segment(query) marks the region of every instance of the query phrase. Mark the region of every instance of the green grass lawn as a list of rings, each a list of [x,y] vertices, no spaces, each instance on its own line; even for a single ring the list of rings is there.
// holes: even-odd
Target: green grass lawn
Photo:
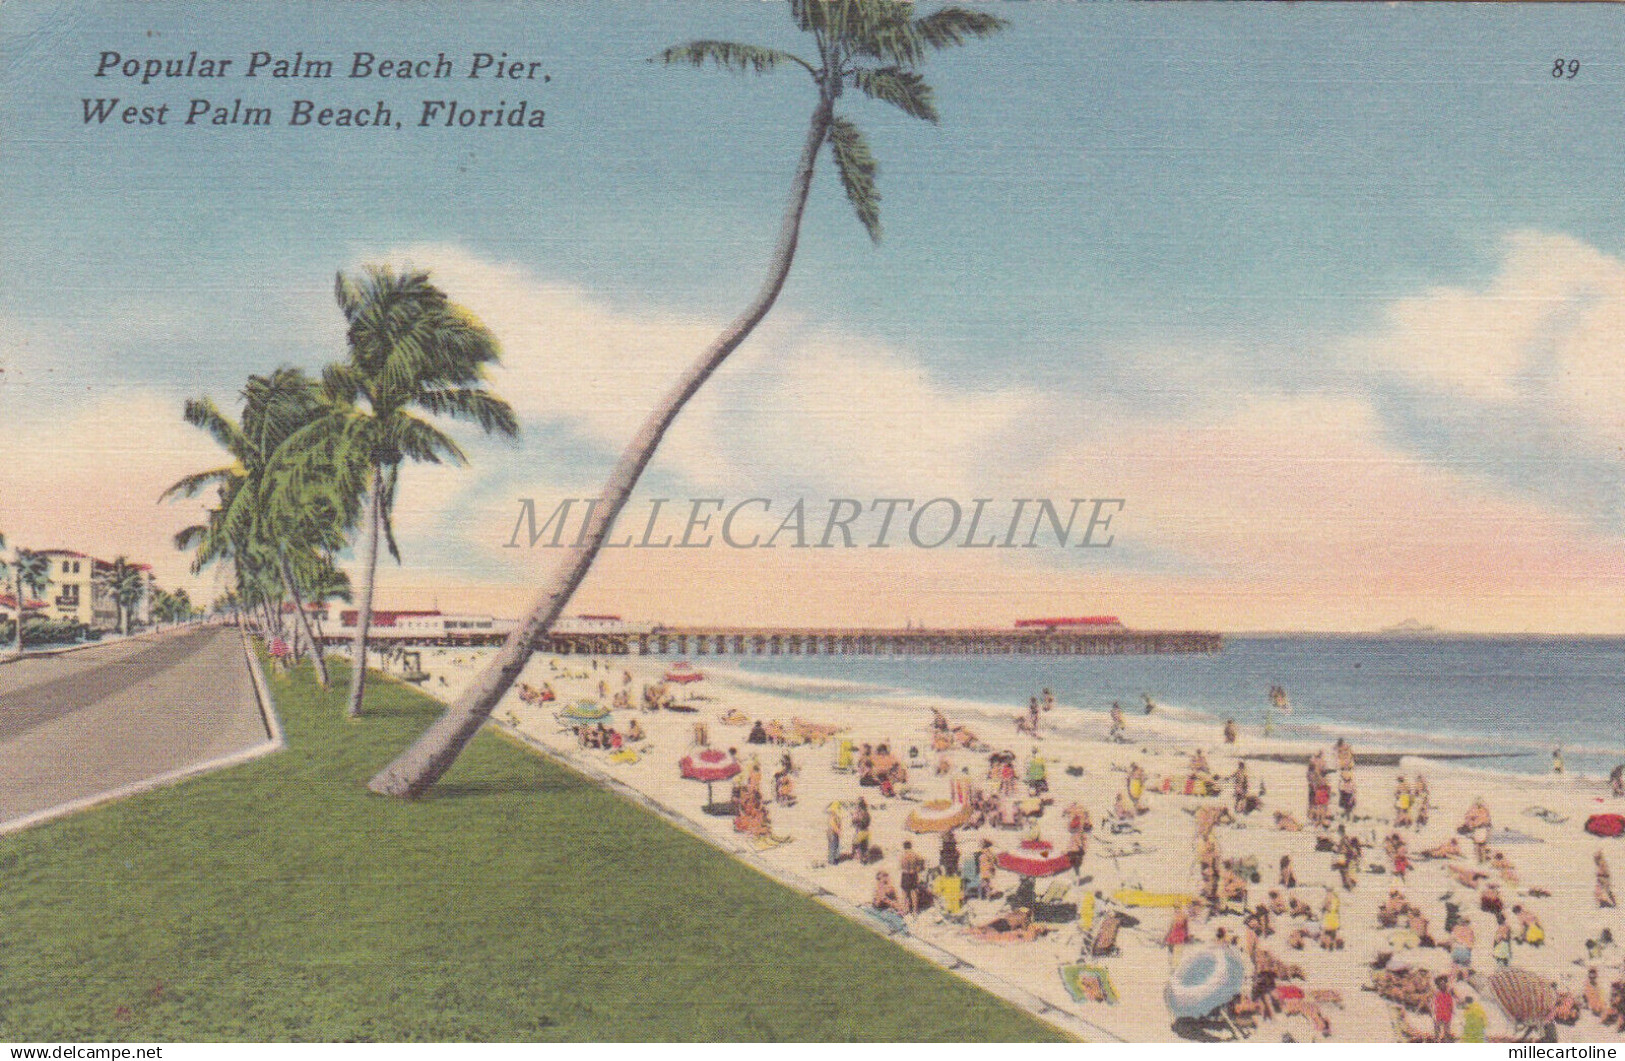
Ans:
[[[416,736],[439,709],[430,698],[395,682],[374,685],[366,719],[343,720],[344,664],[338,663],[333,691],[321,692],[306,673],[269,679],[291,746],[280,754],[0,839],[0,1040],[493,1040],[1054,1039],[1054,1030],[756,873],[576,774],[488,732],[477,738],[430,799],[410,804],[367,794],[363,782]]]

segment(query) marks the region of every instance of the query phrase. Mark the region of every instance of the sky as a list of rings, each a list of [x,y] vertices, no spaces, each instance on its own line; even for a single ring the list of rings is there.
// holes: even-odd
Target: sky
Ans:
[[[1612,8],[1565,6],[990,4],[1010,25],[1000,37],[933,56],[926,68],[943,116],[935,127],[850,93],[841,102],[879,157],[883,241],[871,245],[822,159],[791,278],[771,316],[682,415],[630,509],[641,517],[650,498],[772,499],[775,516],[803,496],[815,513],[837,498],[1121,498],[1109,549],[627,549],[604,555],[571,608],[670,621],[1001,624],[1031,615],[1111,613],[1138,627],[1367,630],[1411,620],[1461,631],[1625,633],[1624,369],[1614,347],[1625,323],[1624,108],[1625,21]],[[519,614],[558,551],[507,548],[524,497],[541,507],[592,495],[647,410],[760,284],[814,95],[794,66],[760,77],[648,63],[665,45],[711,36],[806,50],[779,3],[241,3],[6,3],[0,21],[0,528],[11,543],[129,554],[207,598],[219,583],[168,544],[201,503],[156,503],[163,487],[220,456],[179,414],[190,395],[234,405],[245,377],[289,363],[314,371],[345,354],[333,274],[380,262],[419,266],[494,331],[505,352],[492,384],[521,414],[517,443],[460,434],[471,466],[406,470],[397,518],[405,563],[381,574],[381,603]],[[193,51],[246,67],[252,52],[333,60],[333,80],[94,76],[103,59],[185,58]],[[267,128],[86,124],[85,99],[138,107],[248,104],[272,109]],[[546,110],[543,130],[417,128],[423,99]],[[291,128],[286,117],[299,98],[334,107],[388,106],[402,129]],[[454,78],[407,82],[344,78],[353,53],[452,60]],[[477,51],[535,63],[547,81],[497,82],[463,76]],[[1556,59],[1580,61],[1575,77],[1551,77]]]

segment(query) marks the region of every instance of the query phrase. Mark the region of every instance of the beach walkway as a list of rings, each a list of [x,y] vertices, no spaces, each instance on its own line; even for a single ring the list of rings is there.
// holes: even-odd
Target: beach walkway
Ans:
[[[116,642],[78,651],[28,657],[0,667],[0,831],[61,806],[87,800],[264,744],[268,738],[239,634],[230,628],[210,627]]]

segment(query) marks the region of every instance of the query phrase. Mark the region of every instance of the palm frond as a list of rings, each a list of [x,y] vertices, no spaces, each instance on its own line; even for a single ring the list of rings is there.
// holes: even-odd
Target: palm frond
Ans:
[[[837,171],[849,200],[873,242],[879,243],[881,236],[879,213],[880,194],[876,187],[878,165],[860,130],[847,119],[836,117],[832,120],[828,137]]]
[[[1008,26],[1008,21],[986,13],[954,6],[948,6],[916,20],[912,24],[920,38],[931,48],[937,50],[964,45],[970,40],[990,37]]]
[[[185,528],[173,535],[173,542],[176,549],[182,552],[190,549],[207,535],[208,529],[205,525],[197,524]]]
[[[446,390],[427,390],[420,395],[418,404],[431,414],[448,416],[476,423],[487,433],[499,433],[511,438],[517,436],[519,428],[516,416],[510,404],[489,391],[471,388],[461,388]]]
[[[931,88],[919,73],[893,66],[878,68],[858,68],[853,73],[853,85],[870,98],[893,105],[912,117],[935,123],[939,120]]]
[[[221,447],[240,459],[247,446],[247,440],[240,428],[221,412],[211,398],[188,399],[183,406],[183,419],[188,423],[209,433]]]
[[[234,464],[186,476],[169,487],[159,496],[158,501],[163,501],[175,496],[190,498],[207,486],[226,483],[243,475],[244,471],[242,464]]]
[[[698,40],[668,48],[649,60],[674,66],[684,64],[700,67],[710,62],[720,68],[739,73],[767,74],[783,63],[793,62],[813,73],[812,66],[797,56],[777,49],[717,40]]]
[[[466,465],[468,461],[465,453],[451,438],[427,422],[409,414],[400,413],[381,426],[387,438],[384,449],[393,451],[406,459],[428,463],[442,463],[443,458],[456,465]],[[388,464],[396,463],[391,459]]]

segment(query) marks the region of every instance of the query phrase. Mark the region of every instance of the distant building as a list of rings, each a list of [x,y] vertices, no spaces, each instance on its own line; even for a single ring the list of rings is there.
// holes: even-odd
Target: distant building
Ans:
[[[568,634],[597,633],[618,633],[627,631],[627,625],[619,615],[599,614],[580,614],[558,619],[551,628],[553,632]]]
[[[1017,620],[1014,625],[1018,629],[1067,630],[1075,631],[1081,629],[1118,630],[1126,629],[1117,616],[1086,616],[1066,618],[1038,618]]]
[[[514,629],[516,621],[477,614],[445,614],[436,609],[426,610],[393,610],[380,609],[372,611],[368,635],[380,641],[438,642],[455,643],[459,641],[490,640],[504,637]],[[345,609],[339,613],[340,630],[327,630],[328,637],[353,638],[359,619],[359,609]]]
[[[51,564],[45,614],[50,618],[76,621],[94,629],[115,630],[119,623],[119,610],[109,584],[114,564],[73,550],[53,548],[34,551],[50,560]],[[141,597],[131,609],[131,623],[142,625],[151,624],[154,582],[150,565],[138,563],[131,565],[143,574]]]

